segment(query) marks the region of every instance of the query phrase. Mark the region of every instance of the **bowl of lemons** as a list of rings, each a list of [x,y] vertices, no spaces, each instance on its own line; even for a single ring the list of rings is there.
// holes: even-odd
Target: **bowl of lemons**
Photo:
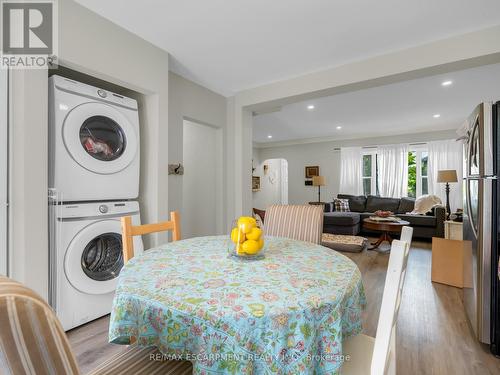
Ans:
[[[231,244],[229,251],[230,255],[236,257],[244,259],[252,259],[252,260],[265,258],[262,250],[264,246],[264,238],[262,229],[258,227],[256,220],[252,217],[241,216],[234,224],[230,234]]]

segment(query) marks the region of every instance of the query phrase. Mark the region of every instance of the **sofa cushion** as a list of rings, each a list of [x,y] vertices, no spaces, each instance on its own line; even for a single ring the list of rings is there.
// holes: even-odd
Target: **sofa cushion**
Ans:
[[[403,220],[407,221],[409,222],[411,226],[433,227],[437,226],[436,225],[436,216],[418,215],[397,214],[396,216],[397,216]]]
[[[348,199],[343,199],[335,198],[333,202],[334,211],[337,212],[350,212],[349,202]]]
[[[415,203],[415,198],[405,197],[404,197],[400,199],[400,203],[397,212],[399,214],[405,214],[413,211]]]
[[[358,224],[360,221],[360,214],[352,212],[332,212],[324,214],[324,225],[337,226],[352,226]]]
[[[369,195],[367,198],[366,211],[369,212],[375,212],[378,210],[397,212],[400,203],[400,199],[396,198],[391,198],[381,197]]]
[[[364,196],[357,196],[345,194],[339,194],[338,193],[337,198],[342,199],[348,199],[349,203],[350,210],[354,212],[363,212],[365,211],[366,203],[367,198]]]

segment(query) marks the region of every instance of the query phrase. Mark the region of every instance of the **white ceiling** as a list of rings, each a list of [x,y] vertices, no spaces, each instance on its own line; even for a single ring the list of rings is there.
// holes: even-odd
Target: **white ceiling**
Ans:
[[[461,126],[474,107],[482,101],[500,100],[500,63],[471,69],[397,83],[288,105],[277,112],[254,116],[253,137],[254,142],[263,143],[319,138],[317,142],[328,137],[336,140],[421,132],[455,129]],[[442,87],[441,83],[450,80],[454,83]],[[314,110],[307,110],[308,105],[315,105]],[[440,118],[434,118],[434,114],[440,114]],[[272,139],[268,139],[268,135],[272,135]],[[335,128],[342,125],[340,130]]]
[[[495,25],[500,24],[500,0],[269,0],[91,0],[76,0],[94,11],[169,52],[172,56],[171,70],[185,77],[223,94],[228,95],[241,90],[362,59]]]

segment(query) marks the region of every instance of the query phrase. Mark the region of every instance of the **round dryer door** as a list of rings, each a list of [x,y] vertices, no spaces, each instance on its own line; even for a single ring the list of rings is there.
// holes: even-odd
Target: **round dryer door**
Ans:
[[[121,112],[114,107],[103,103],[93,102],[80,105],[71,110],[66,117],[63,126],[63,138],[67,151],[76,162],[83,167],[93,172],[101,174],[110,174],[119,172],[128,166],[135,158],[138,147],[137,135],[131,123]]]
[[[103,220],[91,224],[80,231],[72,240],[66,251],[64,263],[65,273],[67,278],[73,287],[86,294],[106,294],[114,291],[117,284],[117,277],[123,265],[122,244],[120,221],[116,220]]]

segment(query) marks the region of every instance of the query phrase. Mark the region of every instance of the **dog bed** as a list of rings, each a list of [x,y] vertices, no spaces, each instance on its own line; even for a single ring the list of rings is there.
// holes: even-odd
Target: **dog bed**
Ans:
[[[339,235],[327,233],[323,233],[322,238],[322,245],[338,251],[351,252],[361,252],[366,246],[368,241],[366,238],[358,236],[343,235]]]

